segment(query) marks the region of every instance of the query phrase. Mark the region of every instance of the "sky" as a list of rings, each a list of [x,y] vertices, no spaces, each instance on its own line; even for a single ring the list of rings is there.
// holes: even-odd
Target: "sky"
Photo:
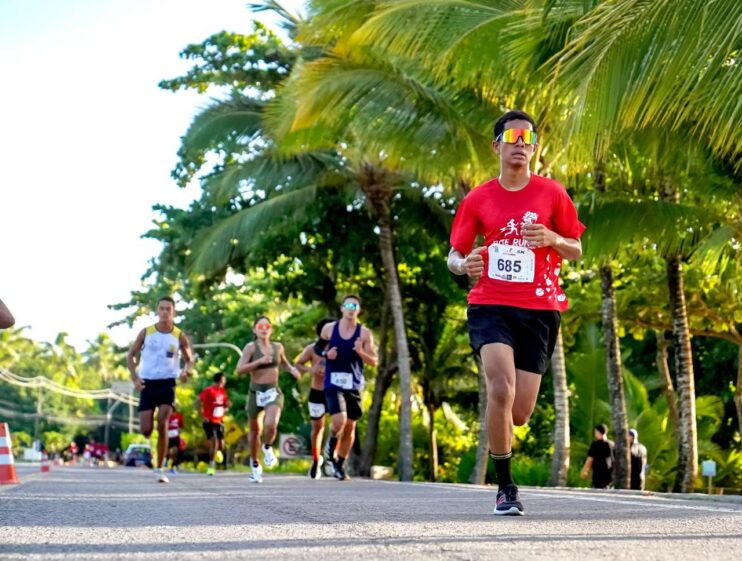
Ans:
[[[0,296],[30,337],[52,342],[61,331],[81,350],[101,333],[108,333],[118,344],[129,344],[137,332],[125,326],[109,330],[106,325],[123,318],[123,312],[108,310],[109,305],[129,301],[130,292],[139,288],[149,260],[160,253],[160,243],[141,238],[158,215],[150,209],[157,203],[186,207],[199,194],[197,184],[181,190],[170,177],[181,138],[197,111],[209,103],[209,97],[190,92],[174,93],[158,89],[159,80],[179,76],[191,66],[177,55],[187,44],[196,43],[221,30],[249,33],[251,16],[243,0],[0,0]],[[286,2],[290,6],[300,5],[299,0]],[[150,321],[142,319],[136,330]]]

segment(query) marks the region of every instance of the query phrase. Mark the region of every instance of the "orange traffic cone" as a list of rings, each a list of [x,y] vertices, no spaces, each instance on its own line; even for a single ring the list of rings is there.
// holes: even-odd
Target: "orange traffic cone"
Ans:
[[[0,484],[19,484],[20,482],[17,478],[12,450],[12,446],[9,427],[6,423],[0,423]]]
[[[41,466],[40,470],[42,473],[46,473],[50,472],[50,462],[46,453],[43,453],[42,456],[41,462]]]

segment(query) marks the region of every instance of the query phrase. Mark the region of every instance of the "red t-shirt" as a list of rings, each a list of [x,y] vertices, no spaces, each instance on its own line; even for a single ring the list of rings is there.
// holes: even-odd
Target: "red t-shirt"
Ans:
[[[521,308],[543,310],[567,310],[567,300],[559,285],[558,277],[562,266],[562,257],[552,248],[530,248],[521,235],[521,227],[528,222],[542,224],[563,237],[579,239],[586,227],[579,222],[574,204],[563,186],[556,181],[532,174],[529,183],[519,191],[508,191],[501,187],[497,179],[490,180],[468,193],[459,206],[453,225],[450,238],[451,246],[465,256],[471,251],[477,235],[482,235],[487,250],[482,253],[484,261],[484,274],[468,294],[469,304],[507,305]]]
[[[202,402],[203,406],[203,417],[213,423],[221,423],[224,416],[227,403],[227,395],[225,389],[213,385],[206,388],[200,393],[199,398]]]
[[[174,438],[179,437],[180,431],[184,425],[183,415],[178,412],[172,412],[169,418],[168,423],[168,438]]]

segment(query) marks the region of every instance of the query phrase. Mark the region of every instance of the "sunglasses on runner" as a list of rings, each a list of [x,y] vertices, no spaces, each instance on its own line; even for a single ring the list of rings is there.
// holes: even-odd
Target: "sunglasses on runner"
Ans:
[[[533,145],[537,144],[537,134],[535,131],[528,129],[520,129],[514,128],[505,130],[497,137],[496,141],[501,141],[509,144],[513,144],[517,143],[518,138],[522,138],[525,145]]]
[[[347,302],[342,305],[343,309],[352,310],[359,310],[360,308],[360,304],[353,302]]]

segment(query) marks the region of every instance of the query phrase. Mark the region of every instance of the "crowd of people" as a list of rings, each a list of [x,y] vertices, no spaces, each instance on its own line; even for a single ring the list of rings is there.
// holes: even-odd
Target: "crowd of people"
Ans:
[[[272,322],[265,316],[258,317],[251,326],[256,339],[245,344],[234,376],[249,376],[250,381],[246,403],[250,457],[250,482],[261,483],[264,469],[276,467],[278,460],[274,448],[284,397],[278,383],[279,373],[283,369],[298,379],[304,373],[312,374],[308,413],[312,419],[311,467],[308,477],[319,480],[323,461],[328,461],[336,478],[340,480],[350,479],[345,469],[345,462],[354,442],[356,424],[362,414],[361,390],[364,384],[363,364],[375,365],[377,358],[371,331],[357,321],[361,310],[361,298],[353,293],[342,298],[339,320],[323,319],[317,326],[317,340],[306,346],[294,365],[289,361],[282,344],[271,340]],[[184,419],[177,411],[175,392],[176,380],[186,381],[191,372],[194,362],[188,337],[174,325],[175,303],[171,297],[162,297],[157,306],[158,322],[140,332],[129,351],[127,360],[133,383],[140,392],[139,414],[142,434],[149,438],[157,421],[158,436],[154,469],[158,481],[166,484],[176,471],[179,455],[185,444],[180,433]],[[209,460],[207,475],[213,476],[219,463],[224,461],[224,417],[230,405],[226,388],[226,374],[218,371],[213,377],[213,383],[198,395],[198,405],[203,417],[203,429],[208,442]],[[330,417],[330,431],[324,458],[320,455],[326,415]]]

